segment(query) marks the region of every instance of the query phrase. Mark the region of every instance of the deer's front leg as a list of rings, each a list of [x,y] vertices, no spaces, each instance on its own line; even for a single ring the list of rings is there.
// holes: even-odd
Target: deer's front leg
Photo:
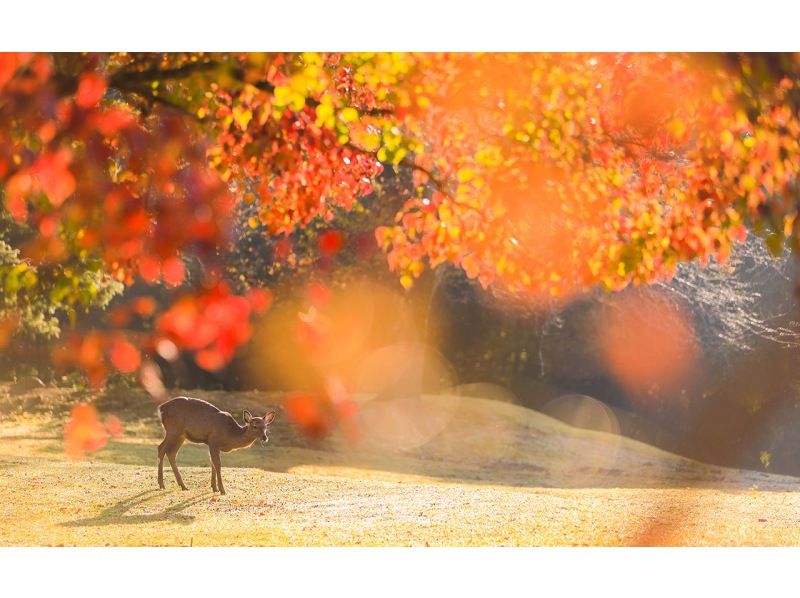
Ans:
[[[221,476],[221,469],[220,452],[217,447],[210,447],[210,451],[209,449],[213,467],[216,473],[218,491],[224,496],[225,492]]]

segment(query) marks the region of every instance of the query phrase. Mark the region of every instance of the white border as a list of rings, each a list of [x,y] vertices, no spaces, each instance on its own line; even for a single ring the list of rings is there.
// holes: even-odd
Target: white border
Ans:
[[[137,0],[131,3],[88,0],[42,2],[9,0],[0,9],[0,50],[95,51],[126,49],[131,51],[222,50],[306,50],[541,51],[545,50],[640,51],[791,51],[799,48],[800,3],[783,0],[553,0],[495,0],[487,1],[388,0],[237,0],[233,2],[212,2],[208,0]]]
[[[172,549],[1,549],[0,570],[4,595],[112,596],[116,598],[177,595],[228,598],[240,596],[362,596],[415,598],[419,596],[596,596],[670,598],[681,595],[746,596],[784,595],[786,588],[796,586],[794,574],[800,549],[609,549],[587,548],[544,549],[516,548],[501,549],[371,548],[335,549],[214,549],[194,548]]]

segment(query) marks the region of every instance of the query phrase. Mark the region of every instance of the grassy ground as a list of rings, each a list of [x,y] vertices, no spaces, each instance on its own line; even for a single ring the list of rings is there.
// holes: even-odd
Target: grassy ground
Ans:
[[[222,456],[226,496],[210,492],[210,471],[205,447],[186,444],[177,460],[190,491],[179,491],[167,466],[167,491],[156,490],[156,446],[161,432],[152,402],[134,391],[96,395],[44,388],[16,395],[0,385],[0,545],[183,545],[278,545],[282,546],[419,545],[800,545],[800,497],[796,478],[701,465],[628,439],[572,428],[542,415],[516,406],[477,398],[434,397],[415,404],[404,426],[415,434],[386,430],[381,438],[366,438],[356,449],[337,439],[311,446],[280,418],[268,445]],[[60,436],[69,406],[79,400],[92,401],[102,413],[116,413],[126,424],[126,435],[82,462],[66,458]],[[198,394],[233,412],[242,408],[263,409],[275,398],[254,393],[206,393]],[[387,415],[375,401],[361,410],[367,423],[372,416]]]

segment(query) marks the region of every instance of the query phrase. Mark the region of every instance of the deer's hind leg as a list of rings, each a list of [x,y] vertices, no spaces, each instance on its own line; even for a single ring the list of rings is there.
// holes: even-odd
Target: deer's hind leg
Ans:
[[[178,485],[184,490],[188,490],[183,481],[176,462],[176,455],[186,439],[182,436],[176,437],[178,438],[165,439],[166,444],[165,451],[168,458]]]
[[[212,466],[216,473],[217,481],[217,486],[220,494],[225,494],[224,486],[223,485],[221,475],[221,468],[220,453],[219,448],[215,447],[209,447],[209,451],[212,462]]]
[[[163,461],[170,439],[168,434],[158,446],[158,484],[160,489],[165,489],[163,478]]]
[[[212,492],[218,492],[217,483],[217,472],[214,460],[213,450],[209,445],[209,455],[211,463],[211,480]]]

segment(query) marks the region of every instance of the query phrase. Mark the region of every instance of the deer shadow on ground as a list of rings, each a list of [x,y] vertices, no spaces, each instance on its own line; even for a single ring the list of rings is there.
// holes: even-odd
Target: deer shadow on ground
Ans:
[[[145,504],[163,494],[163,491],[153,490],[147,490],[124,499],[105,509],[99,514],[93,517],[80,519],[61,523],[61,527],[83,527],[126,524],[142,524],[164,522],[184,524],[190,524],[195,520],[194,516],[183,513],[186,508],[205,501],[213,493],[205,492],[199,495],[194,495],[159,512],[150,514],[128,514],[132,509]]]

